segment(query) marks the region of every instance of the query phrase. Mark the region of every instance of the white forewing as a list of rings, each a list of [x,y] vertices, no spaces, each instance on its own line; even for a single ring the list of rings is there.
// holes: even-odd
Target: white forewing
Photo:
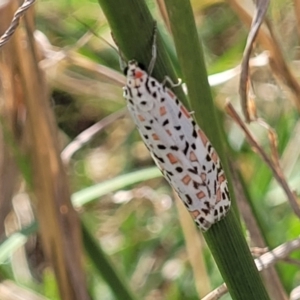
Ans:
[[[230,201],[226,179],[217,154],[204,134],[192,118],[187,110],[171,91],[138,67],[136,61],[131,61],[128,66],[127,77],[127,84],[124,88],[124,96],[127,101],[128,108],[147,147],[156,163],[169,183],[172,185],[200,228],[205,231],[213,224],[225,216],[230,207]]]

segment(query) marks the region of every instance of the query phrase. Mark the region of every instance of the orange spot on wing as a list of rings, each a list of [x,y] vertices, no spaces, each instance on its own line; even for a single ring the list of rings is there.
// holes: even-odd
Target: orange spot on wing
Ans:
[[[183,114],[188,118],[190,118],[190,115],[186,108],[183,106],[180,107],[180,108]]]
[[[163,107],[160,107],[159,112],[161,117],[162,116],[166,114],[166,110],[165,106],[161,106]]]
[[[211,156],[212,159],[216,164],[218,160],[218,156],[216,152],[214,150]]]
[[[182,179],[181,181],[186,185],[188,185],[191,180],[191,177],[189,175],[185,175]]]
[[[218,179],[218,183],[220,184],[226,180],[225,175],[223,174],[219,176]]]
[[[142,122],[146,120],[145,119],[142,115],[138,115],[138,119]]]
[[[222,200],[222,196],[220,188],[217,189],[216,198],[216,203],[220,202]]]
[[[198,199],[202,199],[206,197],[205,193],[202,191],[200,191],[200,192],[196,194],[196,195]]]
[[[171,135],[172,137],[172,134],[170,130],[166,130],[166,131],[170,137]]]
[[[177,156],[176,158],[172,153],[169,153],[168,152],[167,157],[172,165],[173,164],[174,164],[178,162]]]
[[[153,139],[156,140],[160,140],[157,134],[155,133],[153,133],[152,136]]]
[[[143,71],[136,71],[135,74],[135,78],[138,79],[142,77],[143,77],[144,73]]]
[[[173,100],[175,97],[175,96],[170,90],[167,91],[169,95]]]
[[[192,152],[191,150],[190,155],[189,157],[190,161],[195,162],[193,161],[198,161],[197,158],[197,157],[193,151]]]
[[[202,181],[205,182],[207,178],[206,174],[205,173],[201,173],[200,178],[201,176]]]
[[[208,141],[208,139],[202,130],[199,129],[198,131],[198,135],[202,141],[202,142],[206,147],[206,145]]]
[[[193,210],[195,211],[190,211],[191,216],[195,219],[200,215],[200,212],[197,210]]]

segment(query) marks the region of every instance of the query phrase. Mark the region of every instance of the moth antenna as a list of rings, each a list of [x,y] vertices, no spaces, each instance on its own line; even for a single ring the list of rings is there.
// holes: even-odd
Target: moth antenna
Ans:
[[[72,17],[76,19],[76,21],[77,21],[85,27],[87,28],[87,30],[91,32],[91,33],[102,41],[116,52],[119,57],[121,57],[122,60],[123,58],[120,51],[118,47],[116,47],[112,44],[102,37],[96,32],[88,25],[79,19],[75,16]],[[116,41],[112,33],[111,34],[112,38],[116,45],[117,45]],[[122,68],[122,72],[123,71],[125,67]],[[96,25],[93,26],[96,27]],[[126,62],[125,65],[126,67]]]
[[[125,69],[127,68],[127,63],[122,52],[121,52],[119,47],[118,46],[118,44],[113,34],[113,32],[111,32],[111,36],[117,47],[117,48],[114,48],[118,54],[119,58],[119,62],[120,68],[123,73],[125,73]]]

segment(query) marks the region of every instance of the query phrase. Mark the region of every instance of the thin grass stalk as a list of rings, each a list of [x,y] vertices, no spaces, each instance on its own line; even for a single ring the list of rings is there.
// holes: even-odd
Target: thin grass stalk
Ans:
[[[185,83],[186,81],[191,108],[195,113],[195,118],[199,124],[206,133],[216,149],[223,163],[229,182],[230,180],[226,159],[225,145],[218,121],[212,99],[211,92],[209,87],[202,48],[198,36],[191,6],[189,1],[175,0],[165,0],[178,57]],[[232,209],[226,218],[214,225],[204,236],[212,253],[230,293],[233,299],[269,299],[267,293],[257,270],[240,226]]]
[[[136,300],[136,298],[128,285],[128,281],[125,280],[125,277],[120,274],[115,268],[107,256],[92,235],[89,228],[88,217],[83,215],[81,223],[81,226],[83,238],[85,248],[88,254],[90,259],[93,263],[93,265],[96,270],[102,277],[110,287],[116,298],[119,299]]]

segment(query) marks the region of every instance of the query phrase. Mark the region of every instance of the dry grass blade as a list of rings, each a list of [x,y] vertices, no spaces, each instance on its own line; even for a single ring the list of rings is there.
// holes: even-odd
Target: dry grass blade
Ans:
[[[0,290],[1,300],[10,300],[14,299],[23,300],[49,300],[49,299],[30,290],[19,286],[14,282],[12,281],[6,280],[0,283]]]
[[[278,151],[277,152],[278,146],[277,135],[274,129],[269,126],[263,119],[260,118],[256,120],[258,124],[259,124],[263,127],[268,131],[268,136],[271,152],[271,157],[275,167],[279,169],[277,170],[280,172],[282,172],[280,165],[280,161]]]
[[[17,149],[12,149],[13,140],[16,139],[20,144],[22,140],[22,128],[21,128],[25,111],[24,106],[21,100],[23,97],[22,93],[20,76],[14,70],[18,70],[18,65],[15,59],[15,51],[12,43],[7,43],[5,47],[0,52],[0,68],[1,72],[0,77],[0,97],[1,101],[0,118],[1,123],[0,144],[0,188],[1,192],[0,197],[0,237],[4,237],[4,221],[11,208],[11,201],[14,192],[19,182],[19,171],[18,171],[13,153]],[[11,21],[11,6],[8,4],[0,7],[0,34],[5,32]]]
[[[169,32],[171,33],[171,28],[169,19],[165,4],[163,0],[156,0],[157,6],[161,15],[165,25]]]
[[[284,260],[294,251],[300,248],[300,238],[298,238],[291,241],[285,243],[277,247],[271,251],[265,253],[258,258],[255,259],[255,263],[259,271],[261,271],[272,266],[277,262],[280,260]],[[225,283],[224,283],[204,297],[202,300],[215,300],[219,299],[224,295],[227,293],[227,288]]]
[[[36,54],[36,47],[33,36],[32,20],[26,14],[23,22],[19,26],[10,40],[14,55],[14,63],[19,67],[14,69],[14,76],[20,76],[20,92],[18,100],[23,103],[26,117],[26,127],[22,128],[27,138],[27,151],[30,156],[32,186],[40,229],[45,255],[54,268],[61,294],[64,299],[89,299],[85,284],[85,278],[82,268],[82,259],[80,229],[77,215],[71,203],[67,179],[59,154],[57,135],[53,114],[49,105],[49,99],[43,75],[39,69]],[[15,11],[16,2],[11,1],[10,12]]]
[[[82,132],[68,145],[64,149],[61,154],[61,157],[65,165],[66,163],[66,166],[69,162],[74,153],[77,151],[84,145],[88,142],[98,133],[110,124],[117,120],[118,119],[124,117],[127,113],[127,108],[118,111],[110,115],[96,123]]]
[[[34,37],[39,46],[41,50],[43,55],[43,60],[39,61],[39,65],[46,73],[51,81],[53,76],[57,81],[61,81],[63,82],[68,80],[61,78],[56,79],[65,73],[67,74],[66,70],[68,66],[76,67],[81,68],[85,70],[85,72],[91,72],[95,74],[94,77],[97,77],[101,81],[107,82],[122,87],[125,85],[125,77],[121,73],[114,70],[103,65],[97,64],[84,56],[76,52],[76,49],[82,46],[82,45],[86,40],[86,36],[89,36],[90,33],[86,33],[80,40],[85,40],[81,43],[79,40],[75,45],[65,48],[59,48],[52,46],[49,40],[43,33],[39,31],[35,31]],[[71,89],[80,90],[76,84]],[[65,89],[61,87],[63,91]]]
[[[25,0],[20,8],[16,11],[9,27],[5,32],[0,38],[0,48],[6,44],[14,33],[19,24],[20,19],[30,7],[34,4],[35,0]]]
[[[298,35],[300,35],[300,2],[298,0],[294,0],[293,2],[294,4],[295,14],[297,22],[297,25]]]
[[[251,118],[251,114],[250,114],[248,106],[247,93],[247,86],[249,75],[249,62],[252,49],[260,27],[263,21],[269,5],[269,0],[258,0],[256,3],[256,10],[253,19],[250,31],[248,35],[247,41],[243,56],[243,60],[241,66],[241,72],[239,90],[240,95],[241,99],[241,104],[246,121],[250,122]]]
[[[230,162],[230,166],[231,174],[234,184],[233,183],[235,193],[238,200],[237,203],[240,212],[244,221],[249,234],[251,240],[251,244],[261,248],[267,249],[265,239],[263,235],[255,217],[251,206],[245,194],[245,190],[242,184],[240,176],[238,169],[234,162]],[[272,300],[288,300],[285,290],[282,285],[279,276],[276,271],[275,267],[270,267],[260,272],[268,292]]]
[[[294,192],[292,192],[288,185],[278,161],[275,164],[272,158],[271,160],[268,155],[258,143],[252,135],[231,104],[232,103],[227,103],[226,108],[227,113],[228,113],[244,132],[247,140],[253,148],[262,158],[271,170],[274,176],[285,192],[287,196],[293,210],[296,215],[300,218],[300,210],[297,197]]]
[[[220,298],[228,293],[228,291],[227,287],[225,283],[224,283],[217,288],[211,292],[203,298],[200,300],[215,300],[220,299]]]
[[[300,111],[300,86],[297,80],[291,71],[286,63],[280,47],[273,33],[272,28],[270,24],[266,18],[265,22],[258,32],[257,39],[258,42],[264,49],[269,51],[270,59],[270,65],[276,77],[278,78],[289,88],[293,95],[295,104],[298,110]],[[241,1],[231,0],[226,1],[237,14],[243,23],[244,23],[249,27],[251,26],[252,12],[247,9],[245,3]]]
[[[188,257],[192,268],[195,280],[195,284],[199,297],[201,297],[206,294],[207,294],[210,289],[210,283],[205,265],[203,254],[204,239],[199,234],[197,229],[188,212],[180,199],[174,191],[175,202],[178,212],[179,219],[184,235]]]
[[[289,241],[277,247],[271,251],[267,252],[259,257],[259,258],[255,259],[255,262],[259,271],[264,270],[262,269],[268,268],[276,263],[277,261],[286,259],[290,253],[300,248],[300,238],[298,238],[291,241]]]

